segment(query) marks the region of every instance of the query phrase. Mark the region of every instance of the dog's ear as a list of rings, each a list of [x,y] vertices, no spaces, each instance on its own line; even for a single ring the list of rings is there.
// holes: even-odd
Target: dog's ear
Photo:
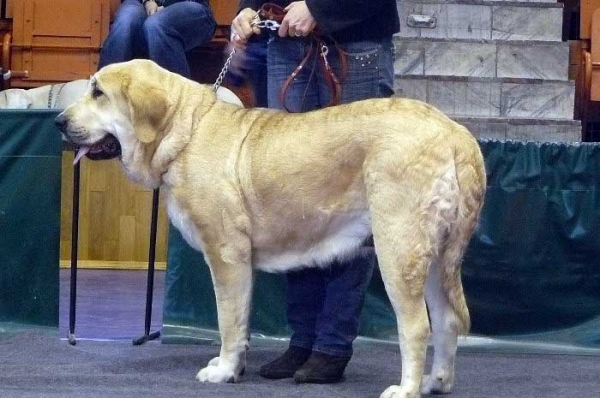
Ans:
[[[127,99],[132,121],[136,135],[141,142],[145,143],[149,143],[155,140],[157,135],[164,127],[165,117],[169,107],[169,102],[167,98],[166,91],[161,87],[142,81],[131,80],[122,86]]]

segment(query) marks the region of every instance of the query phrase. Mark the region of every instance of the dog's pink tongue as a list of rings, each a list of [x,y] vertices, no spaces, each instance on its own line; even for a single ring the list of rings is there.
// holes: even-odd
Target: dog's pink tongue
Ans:
[[[90,151],[91,147],[87,146],[80,146],[76,155],[73,162],[73,165],[75,165]]]

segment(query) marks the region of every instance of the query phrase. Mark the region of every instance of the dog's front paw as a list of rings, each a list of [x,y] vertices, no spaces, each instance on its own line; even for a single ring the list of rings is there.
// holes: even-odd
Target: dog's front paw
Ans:
[[[219,361],[220,357],[217,356],[209,361],[207,366],[217,366],[219,365]]]
[[[435,378],[432,374],[423,376],[421,391],[422,394],[447,394],[451,392],[453,386],[453,382],[452,378],[445,375],[439,375]]]
[[[233,383],[237,380],[234,373],[231,369],[221,366],[213,366],[209,365],[198,372],[196,379],[202,382],[219,383]]]
[[[380,398],[419,398],[420,396],[419,390],[415,393],[407,390],[408,389],[396,385],[392,385],[385,390],[380,396]]]

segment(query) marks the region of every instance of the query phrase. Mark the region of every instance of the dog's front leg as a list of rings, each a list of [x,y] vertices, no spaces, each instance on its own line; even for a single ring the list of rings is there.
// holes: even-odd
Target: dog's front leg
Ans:
[[[215,256],[208,256],[217,304],[219,329],[222,344],[219,357],[210,361],[207,367],[200,370],[196,378],[201,381],[218,383],[229,382],[236,382],[246,365],[246,353],[248,346],[248,328],[252,291],[252,270],[248,255],[242,255],[228,256],[226,252],[230,249],[221,247]]]

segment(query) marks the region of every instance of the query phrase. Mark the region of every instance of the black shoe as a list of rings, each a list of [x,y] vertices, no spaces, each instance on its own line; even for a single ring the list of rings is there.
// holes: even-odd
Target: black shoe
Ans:
[[[312,383],[319,384],[334,383],[338,382],[342,379],[344,371],[350,359],[350,358],[328,355],[323,353],[313,352],[308,359],[294,375],[294,381],[298,383]]]
[[[259,372],[260,376],[271,379],[280,379],[293,377],[296,372],[307,360],[311,354],[311,350],[299,347],[290,346],[282,356],[271,362],[261,367]]]

